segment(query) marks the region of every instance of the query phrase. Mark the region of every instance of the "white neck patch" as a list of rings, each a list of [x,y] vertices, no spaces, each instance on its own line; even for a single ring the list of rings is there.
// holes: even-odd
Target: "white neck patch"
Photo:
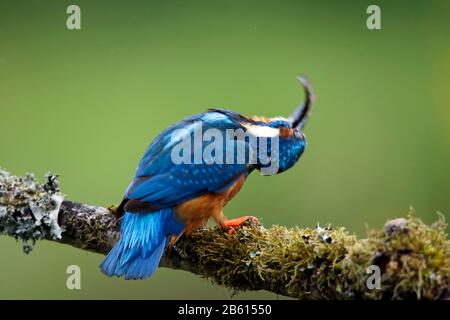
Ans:
[[[279,135],[279,129],[277,128],[272,128],[267,126],[253,125],[246,125],[245,127],[247,128],[247,132],[257,137],[266,137],[271,138],[278,137]]]

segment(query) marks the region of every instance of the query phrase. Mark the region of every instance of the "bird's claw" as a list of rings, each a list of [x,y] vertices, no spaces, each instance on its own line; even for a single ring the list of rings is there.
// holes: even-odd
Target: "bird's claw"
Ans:
[[[260,224],[258,218],[257,218],[253,216],[244,216],[239,218],[228,220],[223,224],[223,228],[226,229],[227,234],[233,234],[236,228],[242,225],[248,221],[252,225],[258,225]]]

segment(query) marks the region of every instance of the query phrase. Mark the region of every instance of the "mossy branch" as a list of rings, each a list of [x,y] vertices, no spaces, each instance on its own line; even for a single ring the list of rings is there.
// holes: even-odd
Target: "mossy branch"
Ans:
[[[445,232],[446,224],[443,217],[429,227],[411,213],[407,219],[400,218],[387,222],[383,230],[371,231],[366,239],[358,239],[343,228],[320,227],[303,229],[274,226],[268,229],[260,225],[249,224],[237,229],[231,236],[216,227],[198,230],[188,237],[183,236],[165,252],[160,266],[188,271],[205,277],[217,284],[236,290],[265,290],[300,299],[448,299],[450,284],[450,243]],[[118,222],[113,209],[66,201],[60,192],[57,177],[47,173],[45,183],[39,184],[32,175],[18,177],[0,169],[0,232],[24,241],[24,251],[28,253],[36,240],[48,239],[68,244],[75,247],[103,254],[107,253],[120,236]],[[381,270],[380,289],[369,289],[367,285],[367,267],[377,265]]]

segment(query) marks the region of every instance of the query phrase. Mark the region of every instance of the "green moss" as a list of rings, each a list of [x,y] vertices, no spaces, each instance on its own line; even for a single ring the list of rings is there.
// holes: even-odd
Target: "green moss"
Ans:
[[[287,228],[280,226],[275,226],[269,229],[254,225],[243,226],[230,235],[217,228],[198,231],[191,235],[191,241],[180,241],[177,245],[180,252],[188,253],[198,269],[196,271],[217,283],[238,291],[264,288],[294,297],[306,299],[351,299],[355,298],[370,299],[402,299],[406,298],[427,299],[436,299],[443,295],[450,286],[450,257],[449,242],[445,233],[446,226],[443,217],[429,227],[419,219],[411,215],[398,225],[387,225],[384,230],[369,232],[367,239],[358,240],[343,228]],[[367,267],[374,264],[379,266],[381,271],[381,289],[368,290],[366,283],[368,276]],[[189,247],[191,242],[196,246]]]
[[[309,299],[438,299],[450,294],[450,243],[445,232],[447,226],[442,215],[433,225],[426,225],[411,212],[407,219],[397,219],[389,221],[382,230],[370,231],[366,239],[358,239],[343,228],[320,227],[303,229],[274,226],[268,229],[249,221],[230,235],[217,227],[199,230],[187,237],[183,237],[172,247],[167,250],[165,255],[166,265],[195,272],[236,291],[264,289],[297,298]],[[108,209],[66,201],[61,205],[63,198],[55,175],[47,174],[45,183],[39,185],[32,174],[17,178],[0,168],[0,232],[24,241],[24,252],[29,252],[33,243],[40,239],[55,239],[79,247],[103,253],[108,252],[119,236],[116,211],[113,206]],[[381,288],[369,290],[366,283],[368,277],[367,268],[372,265],[378,266],[381,272]],[[58,221],[58,212],[60,221],[65,230],[62,239]]]
[[[366,298],[383,298],[406,299],[412,298],[421,299],[437,299],[450,289],[450,243],[445,232],[447,225],[441,214],[437,222],[429,226],[425,224],[410,211],[405,227],[390,233],[388,227],[381,231],[370,231],[367,239],[361,241],[361,245],[354,248],[349,255],[347,263],[348,277],[354,279],[353,287],[363,292]],[[382,270],[381,289],[370,291],[364,288],[364,281],[356,281],[364,277],[363,264],[378,264]]]

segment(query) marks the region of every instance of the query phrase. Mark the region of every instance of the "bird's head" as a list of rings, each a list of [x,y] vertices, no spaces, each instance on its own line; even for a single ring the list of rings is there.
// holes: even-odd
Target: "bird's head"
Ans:
[[[306,146],[306,139],[303,133],[303,129],[311,112],[311,108],[315,98],[310,84],[305,77],[297,77],[305,91],[305,100],[288,118],[278,117],[273,118],[255,117],[249,118],[255,123],[247,125],[247,130],[256,136],[261,137],[270,137],[273,139],[267,139],[267,149],[269,152],[258,147],[258,165],[255,167],[264,174],[269,174],[280,173],[289,169],[298,161]],[[270,161],[266,157],[270,157]]]

